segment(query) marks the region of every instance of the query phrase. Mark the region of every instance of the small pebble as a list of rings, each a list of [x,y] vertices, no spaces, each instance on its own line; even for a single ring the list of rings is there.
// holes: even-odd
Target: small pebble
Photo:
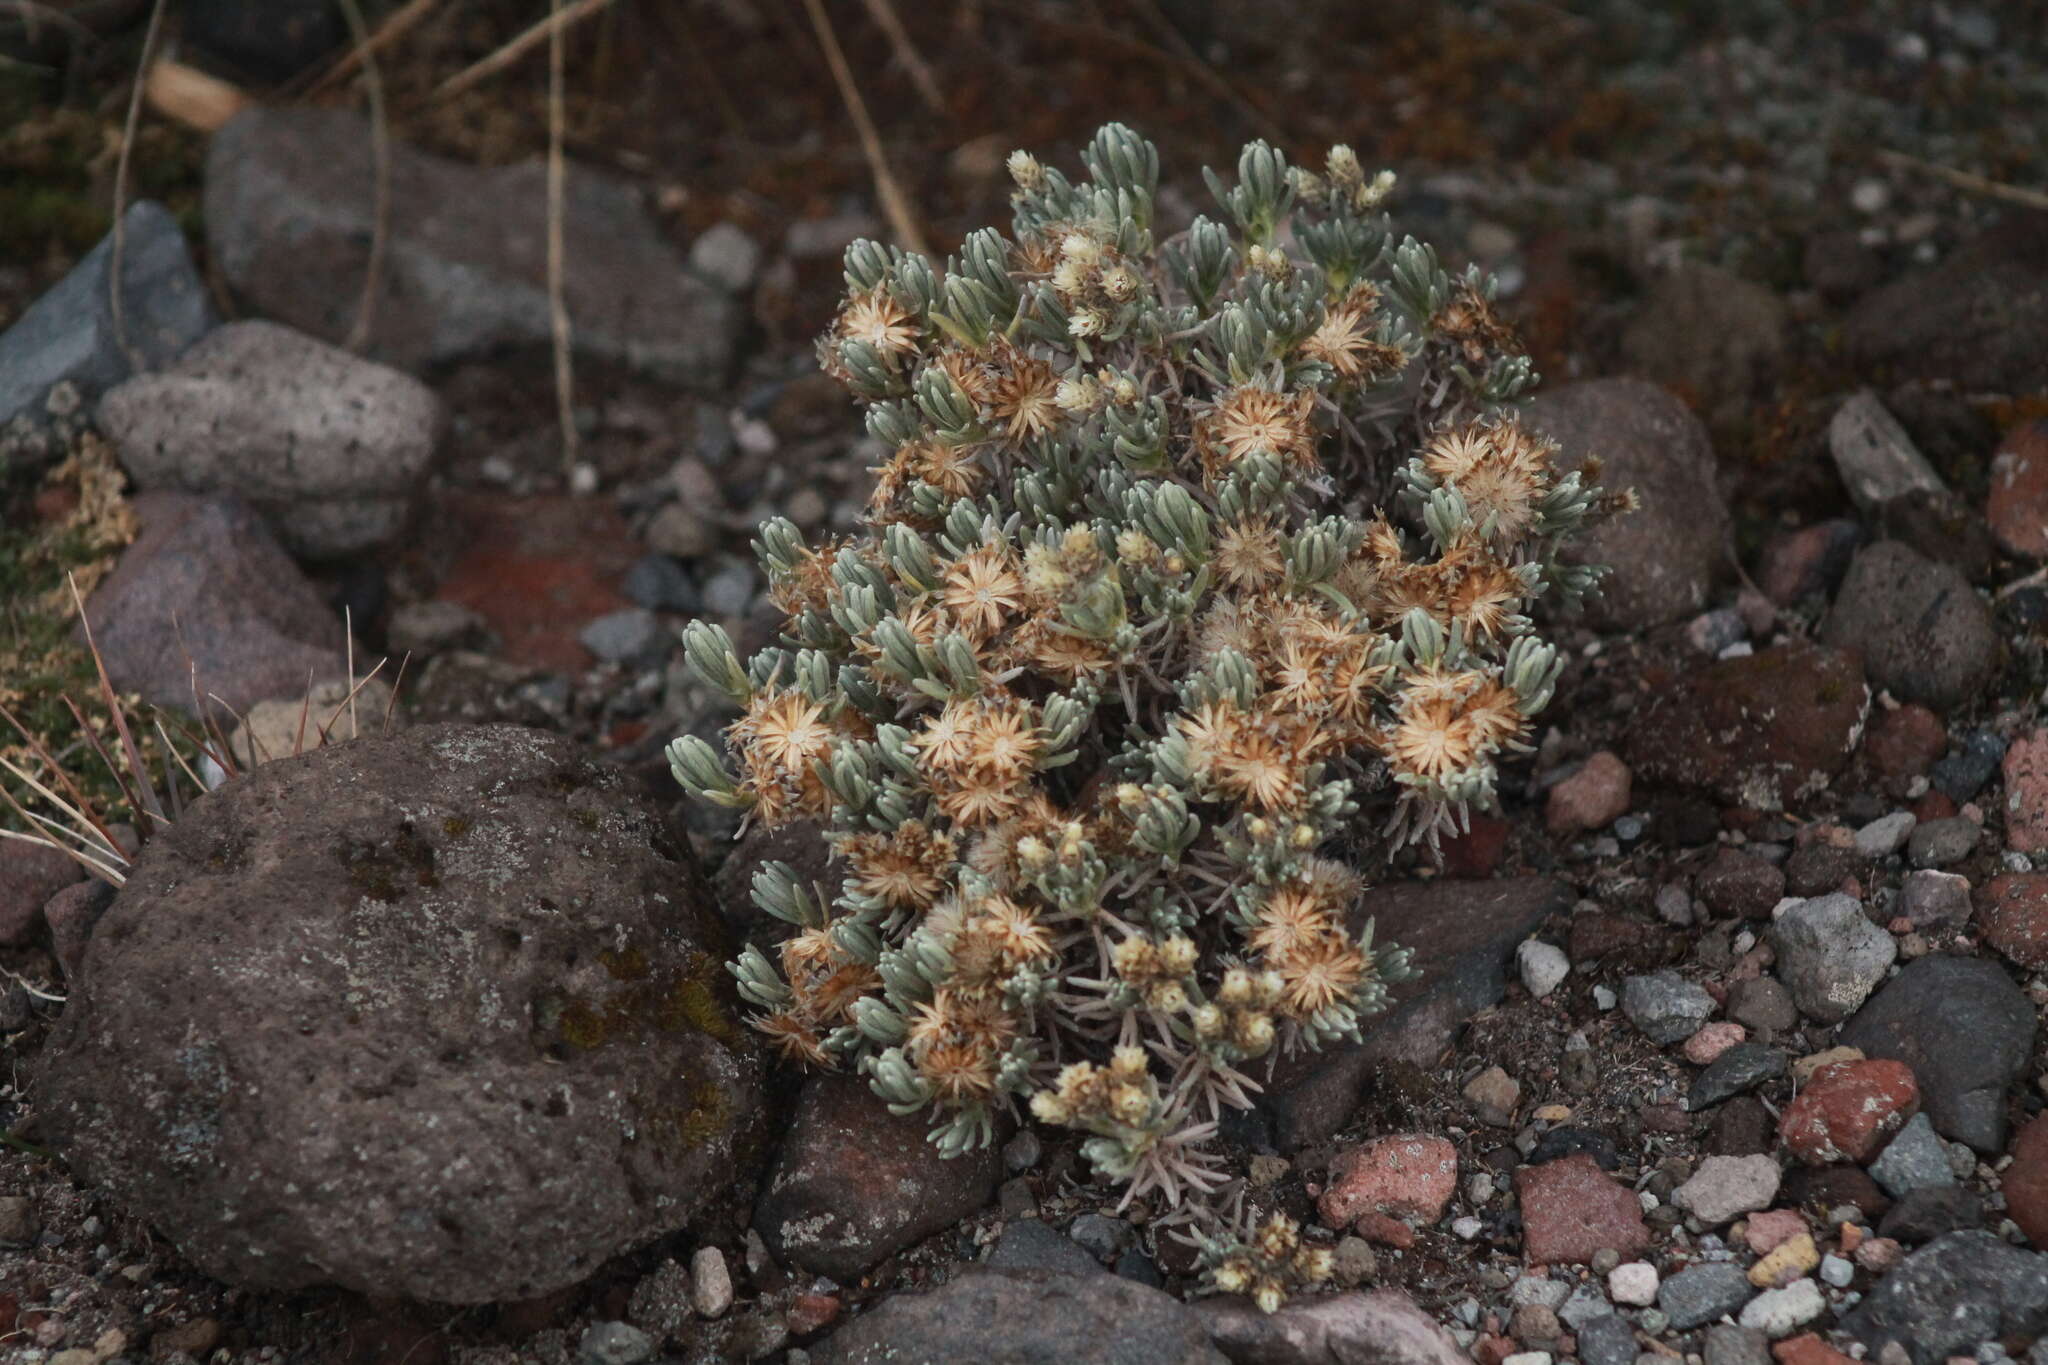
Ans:
[[[693,1255],[690,1263],[693,1308],[704,1318],[718,1318],[730,1308],[734,1299],[734,1289],[723,1254],[717,1247],[700,1247]]]
[[[1609,1294],[1615,1302],[1631,1306],[1644,1307],[1654,1304],[1660,1280],[1656,1267],[1647,1262],[1636,1261],[1617,1266],[1608,1276]]]
[[[1453,1220],[1450,1226],[1453,1234],[1463,1241],[1472,1241],[1480,1234],[1484,1225],[1480,1218],[1470,1215],[1466,1215]]]
[[[1822,1258],[1820,1265],[1820,1278],[1829,1285],[1836,1288],[1846,1289],[1854,1280],[1855,1268],[1851,1261],[1839,1256],[1829,1253]]]

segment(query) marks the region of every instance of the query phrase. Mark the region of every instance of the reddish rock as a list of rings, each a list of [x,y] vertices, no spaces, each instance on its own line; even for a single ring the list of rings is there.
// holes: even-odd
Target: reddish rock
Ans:
[[[836,1320],[841,1310],[842,1302],[838,1296],[825,1293],[808,1292],[797,1295],[787,1312],[787,1322],[792,1335],[804,1337],[821,1330]]]
[[[2001,1176],[2008,1214],[2036,1248],[2048,1248],[2048,1115],[2042,1115],[2029,1122],[2014,1138],[2011,1145],[2012,1161]]]
[[[1578,770],[1554,785],[1549,792],[1546,815],[1547,828],[1552,835],[1561,837],[1601,829],[1628,811],[1631,793],[1631,773],[1615,754],[1604,750],[1592,755]]]
[[[2048,850],[2048,731],[2036,730],[2014,741],[2005,753],[2002,764],[2006,790],[2005,806],[2006,846],[2013,851],[2032,853]]]
[[[755,1208],[754,1223],[777,1261],[848,1285],[891,1254],[984,1207],[992,1197],[1002,1169],[995,1146],[973,1149],[954,1160],[943,1159],[924,1137],[928,1122],[922,1114],[894,1115],[859,1076],[812,1075],[799,1097],[795,1119],[784,1135]]]
[[[2031,970],[2048,968],[2048,872],[2002,873],[1991,880],[1980,893],[1977,918],[1986,939],[2013,963]]]
[[[1439,847],[1443,876],[1456,879],[1487,879],[1494,875],[1502,859],[1511,827],[1507,821],[1496,816],[1473,815],[1469,830],[1441,840]]]
[[[1588,1264],[1601,1249],[1612,1249],[1627,1260],[1648,1248],[1651,1239],[1636,1194],[1607,1175],[1590,1155],[1579,1153],[1538,1165],[1517,1167],[1514,1179],[1523,1217],[1525,1258],[1534,1264]]]
[[[1330,1183],[1317,1203],[1324,1224],[1339,1231],[1370,1211],[1428,1223],[1440,1217],[1456,1189],[1458,1161],[1455,1147],[1445,1138],[1422,1135],[1401,1135],[1378,1138],[1340,1153],[1332,1164]]]
[[[1808,1230],[1805,1218],[1797,1209],[1775,1209],[1753,1214],[1746,1220],[1745,1240],[1752,1251],[1761,1257]]]
[[[1510,1356],[1517,1352],[1518,1344],[1514,1339],[1497,1333],[1492,1333],[1480,1337],[1472,1347],[1473,1358],[1477,1365],[1500,1365]]]
[[[1778,1343],[1772,1347],[1772,1354],[1779,1365],[1854,1365],[1853,1358],[1831,1347],[1818,1334],[1806,1333]]]
[[[1403,1250],[1412,1248],[1415,1241],[1414,1229],[1399,1219],[1376,1211],[1368,1211],[1358,1216],[1352,1230],[1366,1241]]]
[[[1852,1254],[1856,1264],[1861,1268],[1876,1274],[1883,1274],[1896,1266],[1903,1256],[1903,1245],[1894,1238],[1878,1236],[1865,1239],[1855,1247]]]
[[[1873,1159],[1891,1137],[1919,1110],[1919,1092],[1912,1070],[1903,1063],[1885,1058],[1836,1062],[1818,1069],[1802,1092],[1785,1107],[1780,1123],[1780,1137],[1799,1159],[1813,1165],[1827,1165],[1846,1160],[1861,1164]]]
[[[1824,789],[1846,763],[1860,736],[1870,697],[1859,660],[1851,653],[1794,640],[1750,656],[1721,661],[1668,682],[1657,692],[1631,729],[1626,756],[1637,778],[1708,791],[1727,804],[1768,812],[1797,806]]]
[[[477,612],[501,640],[503,657],[514,664],[570,674],[591,666],[592,658],[577,637],[592,620],[631,605],[619,588],[638,548],[627,524],[608,500],[545,495],[528,497],[474,492],[451,495],[449,508],[468,544],[438,588],[438,596]]]
[[[93,637],[117,691],[138,693],[146,702],[188,712],[194,707],[195,670],[199,695],[216,697],[221,705],[242,714],[261,700],[302,695],[309,673],[317,681],[346,675],[347,655],[344,624],[251,509],[235,500],[204,499],[172,492],[151,492],[134,499],[140,534],[86,603]],[[358,648],[354,658],[364,667],[365,652]]]
[[[1931,789],[1914,801],[1909,808],[1920,825],[1955,816],[1959,809],[1954,800],[1938,789]]]
[[[1984,515],[1999,546],[2015,556],[2037,559],[2048,558],[2048,419],[2038,418],[2010,431],[1994,456]]]
[[[1930,709],[1916,703],[1908,703],[1889,710],[1880,709],[1873,714],[1864,739],[1863,750],[1875,771],[1882,777],[1905,780],[1926,775],[1932,764],[1945,753],[1948,740],[1946,727],[1938,715]]]
[[[1718,915],[1760,920],[1768,917],[1772,909],[1786,894],[1786,876],[1779,867],[1756,855],[1731,846],[1720,847],[1694,879],[1694,893],[1697,899]]]
[[[1729,1021],[1715,1021],[1705,1025],[1685,1041],[1682,1050],[1686,1059],[1695,1065],[1707,1066],[1729,1048],[1746,1040],[1747,1030],[1740,1024]]]
[[[0,838],[0,945],[18,946],[27,942],[42,919],[44,905],[55,893],[85,877],[79,865],[59,849],[11,838]]]
[[[1777,536],[1765,544],[1755,578],[1765,597],[1778,607],[1789,607],[1809,598],[1826,598],[1841,580],[1864,536],[1861,527],[1853,520],[1835,519]]]
[[[1572,916],[1567,956],[1575,963],[1590,961],[1616,954],[1626,954],[1631,959],[1661,956],[1653,950],[1661,938],[1653,926],[1628,916],[1601,911],[1591,911]]]

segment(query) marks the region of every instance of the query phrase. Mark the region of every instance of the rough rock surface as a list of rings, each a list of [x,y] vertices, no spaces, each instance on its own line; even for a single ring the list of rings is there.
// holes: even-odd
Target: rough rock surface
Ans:
[[[1236,1365],[1412,1365],[1463,1365],[1469,1359],[1436,1321],[1398,1290],[1379,1290],[1290,1303],[1274,1314],[1263,1314],[1241,1297],[1205,1299],[1196,1305],[1218,1347]]]
[[[1808,899],[1787,908],[1773,923],[1771,938],[1777,954],[1779,975],[1803,1014],[1823,1022],[1838,1022],[1854,1012],[1878,985],[1897,956],[1897,944],[1890,935],[1870,922],[1856,898],[1838,893]]]
[[[993,1195],[1002,1167],[998,1148],[992,1144],[948,1161],[925,1139],[929,1121],[925,1114],[894,1116],[860,1076],[816,1075],[806,1081],[793,1124],[783,1139],[755,1211],[754,1225],[778,1260],[848,1283],[889,1255],[983,1207]]]
[[[359,290],[334,285],[364,278],[376,200],[368,123],[354,114],[329,109],[256,107],[239,114],[213,137],[206,168],[204,209],[213,256],[237,294],[257,311],[339,345],[355,324]],[[546,280],[545,167],[537,161],[490,170],[467,167],[399,145],[392,148],[389,240],[368,355],[411,372],[500,348],[545,345],[551,335]],[[737,309],[724,293],[690,273],[683,259],[658,234],[631,188],[598,173],[572,164],[565,190],[566,301],[578,350],[683,383],[712,383],[730,361],[738,325]]]
[[[1551,913],[1568,903],[1568,889],[1550,878],[1526,877],[1491,881],[1446,879],[1381,886],[1368,892],[1352,927],[1374,920],[1376,939],[1413,947],[1421,978],[1392,988],[1389,1012],[1366,1023],[1363,1043],[1335,1045],[1280,1061],[1260,1106],[1273,1116],[1275,1144],[1288,1151],[1327,1138],[1349,1118],[1370,1068],[1393,1059],[1430,1067],[1467,1018],[1503,998],[1515,949]]]
[[[2028,1062],[2036,1031],[2035,1010],[1998,964],[1988,960],[1932,954],[1912,962],[1840,1028],[1839,1041],[1874,1057],[1898,1059],[1914,1069],[1923,1105],[1938,1132],[1988,1154],[2003,1150],[2006,1121],[2006,1090]]]
[[[1571,562],[1605,564],[1614,568],[1599,597],[1588,604],[1588,619],[1602,629],[1635,629],[1657,625],[1701,610],[1721,567],[1730,517],[1714,482],[1714,458],[1706,430],[1682,402],[1665,389],[1639,379],[1617,378],[1588,381],[1545,390],[1526,406],[1530,425],[1560,443],[1559,469],[1574,470],[1596,455],[1602,462],[1601,482],[1610,488],[1634,488],[1643,505],[1631,515],[1613,518],[1576,539],[1563,555]]]
[[[445,422],[442,404],[429,388],[409,376],[271,323],[251,319],[218,328],[161,371],[131,378],[108,393],[99,406],[99,420],[140,488],[240,496],[263,514],[288,549],[303,556],[333,558],[360,554],[389,540],[402,529]]]
[[[19,417],[31,425],[41,426],[52,387],[69,381],[85,402],[130,374],[133,367],[116,334],[110,299],[111,233],[0,335],[0,427]],[[216,317],[175,218],[161,203],[140,199],[127,210],[123,222],[122,277],[123,327],[127,343],[146,367],[166,364],[215,325]]]
[[[176,493],[149,493],[133,502],[141,533],[85,605],[94,636],[116,689],[136,692],[147,702],[188,711],[193,707],[193,668],[202,696],[211,694],[239,713],[259,702],[300,692],[308,679],[346,676],[348,665],[343,624],[273,538],[259,517],[243,504]]]
[[[1077,1276],[1044,1271],[969,1271],[934,1291],[896,1294],[810,1349],[815,1365],[910,1365],[914,1362],[966,1361],[982,1365],[1038,1365],[1085,1360],[1110,1365],[1222,1365],[1228,1358],[1212,1344],[1201,1315],[1163,1292],[1114,1275]]]
[[[729,1180],[758,1100],[758,1061],[728,993],[723,936],[707,906],[677,900],[681,870],[662,853],[661,822],[563,739],[512,726],[430,726],[272,763],[211,793],[148,845],[96,931],[42,1069],[45,1131],[73,1170],[164,1230],[201,1269],[228,1282],[283,1289],[330,1283],[369,1293],[456,1304],[532,1297],[579,1282],[609,1256],[679,1227]]]
[[[1786,308],[1772,289],[1715,266],[1689,262],[1656,277],[1621,342],[1628,367],[1675,392],[1716,422],[1742,408],[1764,383],[1778,375],[1785,353]]]
[[[1845,766],[1861,735],[1871,695],[1855,657],[1841,651],[1795,642],[1697,669],[1661,691],[1634,726],[1626,757],[1638,778],[1707,790],[1727,803],[1765,812],[1794,807],[1821,789]]]
[[[1625,1260],[1649,1248],[1650,1235],[1634,1192],[1607,1175],[1590,1155],[1576,1154],[1539,1165],[1525,1165],[1515,1170],[1515,1185],[1524,1218],[1524,1253],[1533,1262],[1549,1264],[1584,1264],[1602,1250],[1613,1250]]]
[[[1915,1365],[1929,1365],[1959,1355],[1969,1356],[1980,1342],[2008,1336],[2031,1337],[2048,1327],[2048,1256],[2010,1246],[1989,1232],[1973,1230],[1949,1233],[1908,1256],[1842,1319],[1841,1328],[1868,1347],[1873,1360],[1888,1342],[1900,1342]]]
[[[1991,614],[1962,573],[1950,566],[1933,562],[1900,542],[1887,540],[1871,545],[1857,555],[1821,634],[1827,645],[1860,651],[1868,679],[1901,701],[1920,702],[1943,712],[1980,696],[1996,674],[1999,640]]]

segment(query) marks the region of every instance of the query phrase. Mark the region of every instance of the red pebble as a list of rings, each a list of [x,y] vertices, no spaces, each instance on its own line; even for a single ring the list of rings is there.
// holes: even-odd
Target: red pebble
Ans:
[[[1919,1094],[1912,1070],[1903,1063],[1886,1058],[1833,1063],[1817,1071],[1806,1088],[1786,1106],[1778,1129],[1791,1151],[1805,1163],[1818,1166],[1847,1160],[1862,1164],[1875,1157],[1887,1141],[1919,1110]]]

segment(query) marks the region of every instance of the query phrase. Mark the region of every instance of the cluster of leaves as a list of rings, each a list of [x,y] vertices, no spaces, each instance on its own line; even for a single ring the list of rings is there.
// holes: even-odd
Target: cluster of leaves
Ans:
[[[1311,174],[1260,142],[1245,148],[1234,185],[1207,177],[1227,216],[1154,241],[1155,148],[1113,124],[1086,149],[1084,181],[1016,154],[1013,235],[977,231],[945,267],[866,241],[846,253],[847,300],[820,346],[821,362],[866,405],[867,430],[885,446],[864,535],[813,549],[782,519],[764,524],[756,547],[787,625],[783,640],[743,665],[722,629],[698,622],[685,633],[691,667],[741,708],[725,757],[694,737],[670,746],[672,770],[688,790],[770,827],[805,819],[825,827],[843,881],[818,889],[772,862],[755,879],[755,902],[792,928],[771,952],[751,946],[732,967],[764,1030],[785,1054],[820,1067],[857,1067],[897,1112],[936,1111],[933,1139],[949,1155],[988,1139],[1005,1109],[1080,1129],[1097,1173],[1177,1205],[1224,1182],[1212,1141],[1223,1106],[1249,1106],[1259,1061],[1355,1036],[1411,964],[1359,922],[1360,875],[1330,852],[1354,842],[1363,798],[1389,817],[1381,849],[1443,832],[1492,798],[1497,757],[1522,745],[1560,670],[1525,611],[1542,594],[1570,600],[1594,587],[1597,571],[1558,563],[1558,545],[1607,503],[1503,408],[1535,378],[1492,309],[1490,279],[1447,274],[1429,247],[1393,237],[1379,206],[1392,177],[1367,178],[1343,146]],[[1389,504],[1350,516],[1344,507],[1401,429],[1425,433]],[[1281,1229],[1261,1256],[1216,1259],[1251,1286],[1277,1286],[1299,1251]]]

